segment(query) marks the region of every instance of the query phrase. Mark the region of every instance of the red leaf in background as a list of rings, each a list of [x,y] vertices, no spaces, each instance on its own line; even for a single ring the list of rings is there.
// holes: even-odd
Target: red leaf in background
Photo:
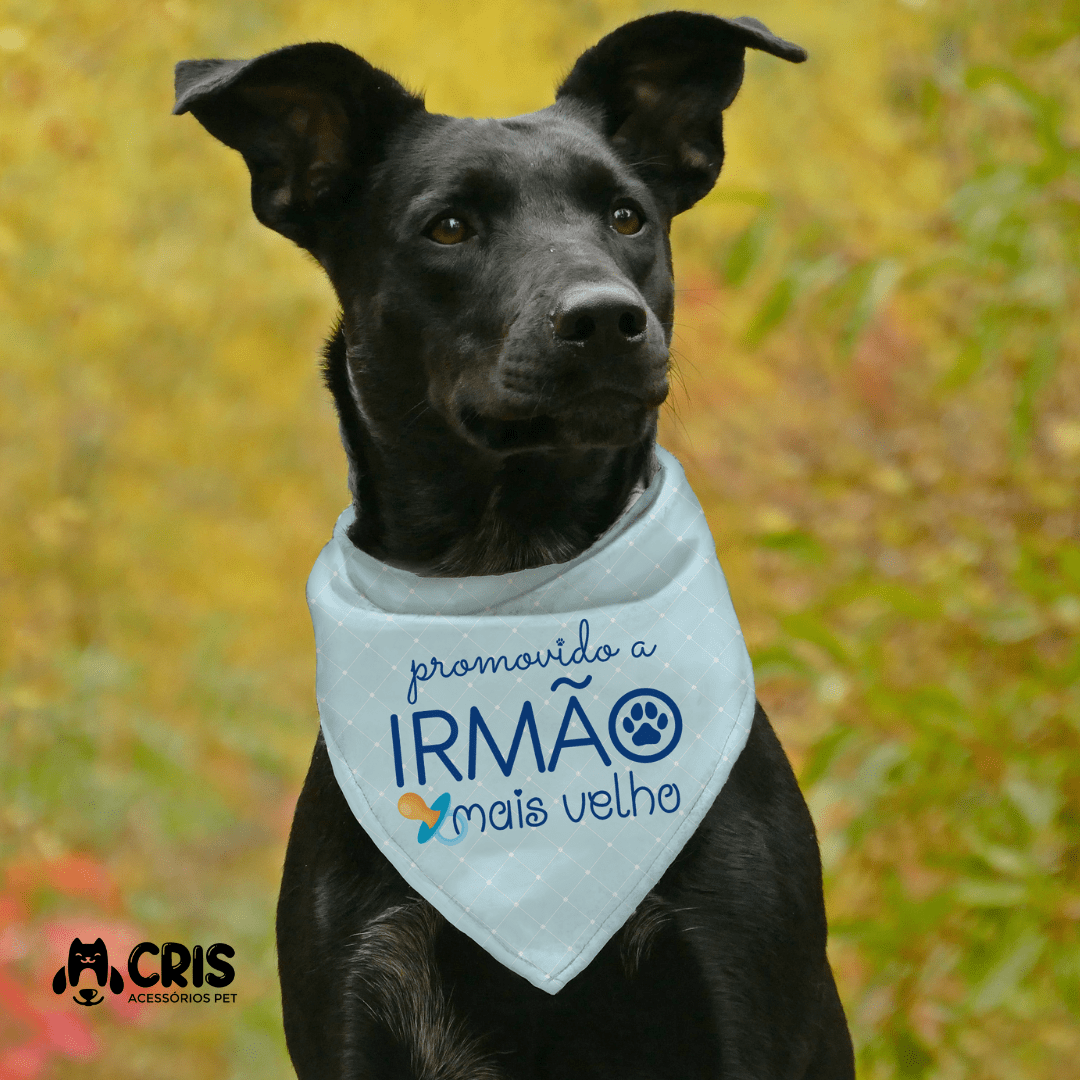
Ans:
[[[46,1037],[41,1034],[20,1045],[0,1053],[0,1080],[32,1080],[37,1077],[47,1063],[49,1053]]]
[[[117,891],[117,886],[110,873],[104,865],[86,856],[72,855],[48,863],[45,867],[47,879],[56,890],[70,895],[93,896],[103,901],[112,901]]]
[[[8,924],[23,921],[25,917],[25,905],[15,896],[8,894],[0,894],[0,929]]]
[[[99,1048],[96,1040],[84,1021],[76,1016],[59,1011],[55,1011],[42,1014],[49,1046],[71,1058],[86,1059],[95,1055]]]
[[[3,1007],[5,1015],[25,1022],[31,1025],[36,1029],[41,1027],[40,1012],[31,1001],[24,988],[7,974],[4,969],[0,967],[0,1003]]]
[[[44,884],[67,896],[91,897],[107,908],[114,909],[119,906],[120,896],[118,887],[111,873],[103,863],[89,856],[75,854],[48,861],[19,863],[7,868],[7,879],[9,886],[16,892],[29,892]]]

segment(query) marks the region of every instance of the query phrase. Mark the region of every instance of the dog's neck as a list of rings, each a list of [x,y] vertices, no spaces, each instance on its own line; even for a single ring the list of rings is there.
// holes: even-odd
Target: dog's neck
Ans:
[[[432,408],[408,409],[405,421],[383,424],[381,437],[365,421],[355,399],[347,370],[345,338],[339,326],[326,344],[324,375],[338,410],[342,440],[349,463],[349,484],[357,517],[348,533],[355,546],[381,561],[427,576],[472,576],[513,572],[531,567],[569,561],[583,552],[616,521],[655,472],[655,415],[645,438],[632,446],[555,452],[535,451],[502,456],[480,450],[457,434]]]
[[[518,453],[492,462],[469,447],[453,446],[432,453],[406,444],[380,445],[368,437],[360,461],[350,454],[356,519],[348,535],[358,547],[384,562],[430,576],[467,576],[504,573],[570,560],[583,552],[612,525],[652,475],[653,439],[632,447],[558,453]]]

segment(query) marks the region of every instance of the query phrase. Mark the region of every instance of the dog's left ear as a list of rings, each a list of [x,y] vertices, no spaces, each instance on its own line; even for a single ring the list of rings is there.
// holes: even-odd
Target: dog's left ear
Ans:
[[[364,179],[379,159],[389,134],[406,119],[424,110],[423,100],[407,92],[393,77],[342,46],[329,43],[310,43],[291,46],[248,60],[189,60],[176,65],[174,115],[190,111],[213,136],[242,153],[251,174],[251,203],[259,221],[309,249],[316,243],[319,221],[334,210]]]
[[[583,54],[557,92],[557,100],[576,99],[600,114],[603,131],[619,153],[643,176],[674,216],[690,207],[712,189],[723,162],[722,113],[734,99],[743,80],[745,48],[755,48],[796,63],[806,60],[805,50],[772,34],[764,25],[752,18],[725,19],[703,14],[675,11],[648,16],[620,27]]]

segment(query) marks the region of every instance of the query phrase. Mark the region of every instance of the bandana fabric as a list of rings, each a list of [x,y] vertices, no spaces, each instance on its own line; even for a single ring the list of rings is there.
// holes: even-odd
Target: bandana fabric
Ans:
[[[357,820],[410,885],[450,921],[508,967],[552,995],[585,968],[661,877],[715,800],[747,738],[756,703],[751,665],[703,513],[676,459],[658,448],[658,470],[644,493],[588,551],[573,561],[500,576],[433,579],[388,566],[359,551],[346,536],[354,511],[344,511],[310,575],[307,592],[317,643],[317,694],[323,732],[337,781]]]

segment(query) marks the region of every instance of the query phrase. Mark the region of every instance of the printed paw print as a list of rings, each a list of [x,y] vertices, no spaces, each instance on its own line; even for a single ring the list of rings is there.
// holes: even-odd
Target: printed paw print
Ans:
[[[662,692],[654,689],[638,689],[623,695],[612,709],[609,720],[609,733],[619,752],[632,761],[649,762],[660,760],[672,751],[681,738],[682,720],[679,710],[672,699]]]
[[[667,728],[669,721],[667,713],[660,711],[655,703],[650,700],[643,705],[638,701],[631,707],[629,716],[624,717],[622,724],[624,730],[631,735],[635,746],[643,746],[659,743],[662,738],[660,732]],[[644,716],[645,722],[641,723]],[[656,722],[654,727],[652,721]]]

